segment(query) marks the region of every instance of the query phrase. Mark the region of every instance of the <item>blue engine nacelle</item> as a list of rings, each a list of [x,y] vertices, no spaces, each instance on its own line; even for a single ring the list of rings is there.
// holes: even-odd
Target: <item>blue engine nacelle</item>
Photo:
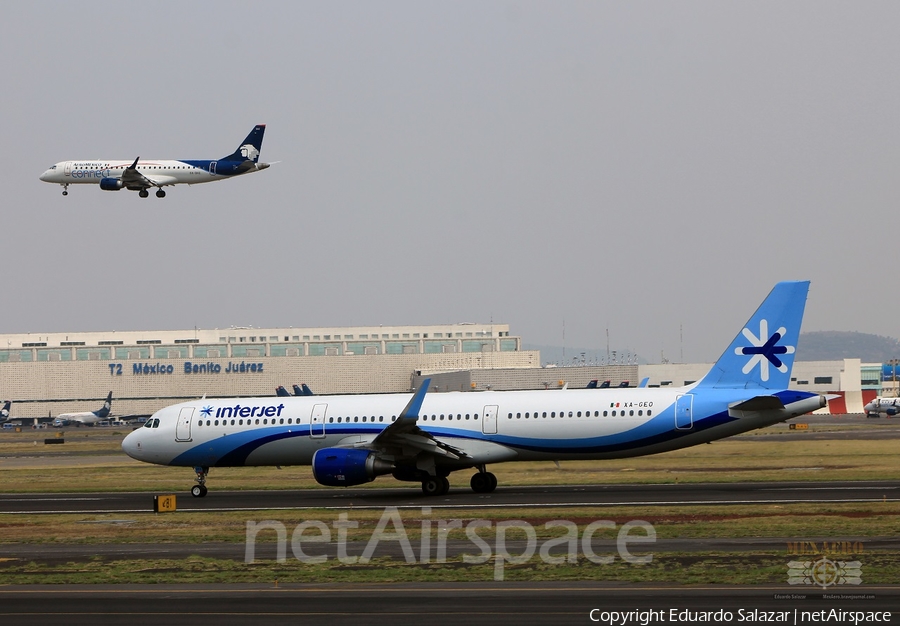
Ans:
[[[361,449],[325,448],[317,451],[314,455],[312,461],[312,468],[315,479],[322,485],[331,486],[353,486],[369,482],[379,475],[391,473],[393,465],[385,461],[378,459],[373,451]]]
[[[107,177],[100,180],[100,186],[101,190],[116,191],[121,190],[125,186],[120,178]]]
[[[886,408],[885,411],[888,416],[896,416],[898,413],[898,408],[893,406]]]

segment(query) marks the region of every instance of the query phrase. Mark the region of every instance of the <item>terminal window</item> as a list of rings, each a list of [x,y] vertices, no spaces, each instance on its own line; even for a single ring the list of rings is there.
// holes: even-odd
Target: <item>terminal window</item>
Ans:
[[[814,384],[832,384],[833,377],[829,376],[814,377]]]

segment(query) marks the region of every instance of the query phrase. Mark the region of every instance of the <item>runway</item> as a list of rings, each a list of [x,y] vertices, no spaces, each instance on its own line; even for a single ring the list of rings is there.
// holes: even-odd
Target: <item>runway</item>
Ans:
[[[216,491],[213,487],[205,498],[193,498],[187,493],[176,494],[177,510],[190,512],[322,509],[381,509],[385,507],[448,509],[460,508],[471,509],[577,507],[713,505],[745,505],[797,503],[886,502],[900,501],[900,481],[830,481],[826,482],[808,482],[640,484],[542,486],[526,487],[520,486],[500,487],[492,494],[477,494],[464,487],[453,488],[445,497],[425,497],[417,487],[380,489],[372,488],[236,491]],[[153,511],[153,493],[121,493],[47,494],[0,494],[0,512],[9,514],[64,513],[121,514]]]
[[[738,587],[723,585],[699,586],[641,585],[571,582],[541,583],[510,583],[323,584],[277,586],[237,585],[67,586],[64,590],[50,586],[0,587],[0,614],[4,624],[39,625],[64,621],[69,626],[105,624],[156,625],[163,623],[189,623],[200,626],[235,623],[272,624],[384,624],[422,621],[429,624],[624,624],[622,617],[611,621],[611,612],[635,612],[627,623],[640,624],[640,612],[657,611],[650,623],[761,623],[759,611],[773,611],[785,618],[776,623],[815,624],[827,621],[813,616],[820,610],[879,612],[880,623],[892,623],[892,616],[885,617],[883,611],[896,611],[900,605],[897,586],[871,586],[856,590],[787,586]],[[730,620],[696,619],[699,611],[730,612]],[[844,619],[831,623],[855,623]]]

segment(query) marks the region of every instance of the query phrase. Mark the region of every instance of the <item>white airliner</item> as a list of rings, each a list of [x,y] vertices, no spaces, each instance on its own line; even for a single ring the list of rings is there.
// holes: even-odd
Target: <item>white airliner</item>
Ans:
[[[886,398],[878,397],[865,405],[864,410],[868,417],[879,417],[883,414],[889,417],[893,417],[900,413],[900,398]]]
[[[196,184],[224,180],[235,176],[268,168],[270,164],[258,162],[266,125],[257,125],[233,153],[220,159],[182,160],[133,160],[103,160],[62,161],[52,166],[39,177],[41,181],[63,185],[62,195],[68,195],[69,184],[99,184],[101,190],[115,191],[126,189],[139,192],[140,197],[145,198],[149,196],[148,188],[157,187],[156,196],[162,199],[166,194],[162,187],[177,184]]]
[[[456,470],[475,469],[469,485],[475,492],[492,492],[498,481],[485,467],[490,464],[511,461],[621,458],[670,451],[768,426],[825,406],[823,395],[788,389],[809,282],[781,282],[776,286],[703,380],[682,388],[629,388],[524,391],[427,393],[427,379],[414,394],[359,395],[201,399],[164,408],[123,440],[123,450],[134,459],[162,465],[193,467],[198,479],[191,493],[199,498],[207,493],[206,478],[210,467],[277,465],[310,465],[317,482],[330,486],[354,486],[374,480],[376,476],[388,474],[399,480],[420,482],[425,495],[442,495],[449,490],[448,476]]]
[[[68,413],[60,414],[53,422],[53,426],[58,427],[70,424],[83,425],[94,425],[108,418],[110,414],[112,398],[112,391],[110,391],[102,407],[96,411],[90,412]]]

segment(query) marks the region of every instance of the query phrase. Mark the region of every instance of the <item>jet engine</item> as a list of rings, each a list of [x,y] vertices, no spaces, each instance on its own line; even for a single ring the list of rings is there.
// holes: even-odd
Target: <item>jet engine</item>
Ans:
[[[322,485],[331,486],[352,486],[371,482],[377,476],[391,473],[394,469],[393,464],[379,459],[370,450],[342,448],[325,448],[319,450],[313,455],[312,468],[315,479]]]
[[[105,177],[100,180],[100,189],[110,191],[117,191],[123,189],[124,185],[121,179],[112,177]]]

